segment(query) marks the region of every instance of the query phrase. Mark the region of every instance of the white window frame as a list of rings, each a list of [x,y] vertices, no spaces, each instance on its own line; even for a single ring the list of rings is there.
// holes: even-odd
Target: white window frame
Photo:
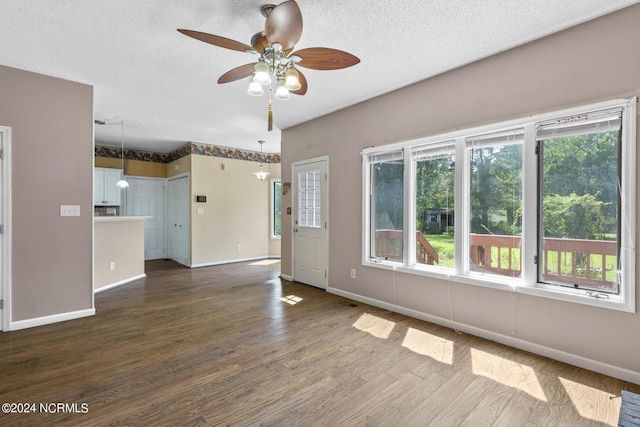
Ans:
[[[275,187],[276,183],[281,183],[281,178],[271,178],[270,181],[270,238],[273,240],[280,240],[282,235],[275,235],[275,209],[276,208],[275,199],[276,194]],[[282,217],[282,206],[280,207],[281,211],[281,219]]]
[[[410,215],[407,211],[407,187],[406,183],[409,182],[407,179],[408,170],[406,153],[402,153],[402,149],[392,149],[387,153],[385,149],[385,154],[390,154],[390,159],[399,160],[397,157],[400,152],[404,162],[403,175],[403,224],[405,224]],[[371,200],[373,193],[371,178],[371,165],[385,163],[386,159],[377,159],[370,161],[367,157],[367,167],[363,175],[367,175],[367,188],[370,189],[365,196],[368,209],[367,223],[371,224]],[[403,232],[403,261],[391,260],[385,260],[375,257],[371,257],[369,261],[376,263],[380,263],[384,262],[384,265],[389,265],[395,267],[406,265],[408,252],[406,247],[407,243],[406,235]],[[368,231],[362,244],[366,244],[366,251],[369,252],[373,249],[371,245],[374,239],[375,232],[370,227],[366,227]]]
[[[616,310],[635,313],[635,275],[636,185],[636,97],[629,99],[619,99],[571,108],[478,127],[460,130],[430,137],[415,139],[363,150],[363,200],[362,266],[381,268],[475,285]],[[621,195],[621,279],[619,295],[604,295],[583,289],[571,289],[538,282],[538,270],[535,261],[538,244],[538,188],[538,171],[536,149],[536,123],[608,108],[622,108]],[[370,157],[403,149],[405,166],[404,185],[404,232],[406,236],[415,236],[415,163],[412,155],[414,147],[434,145],[451,140],[455,140],[455,189],[454,248],[455,266],[453,270],[435,266],[415,265],[407,255],[415,252],[415,239],[404,238],[404,262],[387,261],[370,257],[371,231],[370,199],[371,194]],[[515,128],[524,128],[523,161],[523,204],[521,262],[521,278],[502,277],[494,274],[485,274],[469,271],[469,151],[465,139],[487,133],[511,130]]]

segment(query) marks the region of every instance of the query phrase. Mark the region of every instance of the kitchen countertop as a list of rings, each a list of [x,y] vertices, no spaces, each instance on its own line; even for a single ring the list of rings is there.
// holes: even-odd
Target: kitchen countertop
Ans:
[[[94,216],[94,222],[107,222],[128,221],[143,220],[152,218],[152,216]]]

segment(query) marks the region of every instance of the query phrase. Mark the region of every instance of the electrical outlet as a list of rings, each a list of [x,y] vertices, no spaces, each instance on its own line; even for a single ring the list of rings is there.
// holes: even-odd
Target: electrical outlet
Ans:
[[[110,270],[113,271],[115,270],[115,262],[111,262],[110,265]]]
[[[236,249],[236,251],[241,251],[242,249],[241,245],[239,244],[237,244]]]
[[[353,269],[353,267],[350,271],[350,277],[353,279],[357,278],[356,277],[356,269]]]

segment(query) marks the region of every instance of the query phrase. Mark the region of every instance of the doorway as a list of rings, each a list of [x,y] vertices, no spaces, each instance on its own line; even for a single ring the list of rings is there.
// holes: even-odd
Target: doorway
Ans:
[[[190,266],[190,201],[189,178],[188,174],[168,179],[167,206],[167,246],[168,258],[186,266]]]
[[[294,280],[303,283],[327,290],[328,277],[328,157],[292,163],[293,199],[293,252]]]
[[[125,203],[127,215],[147,215],[152,217],[144,220],[144,260],[165,259],[165,179],[151,178],[128,177],[127,180],[129,186],[126,191],[126,198]]]

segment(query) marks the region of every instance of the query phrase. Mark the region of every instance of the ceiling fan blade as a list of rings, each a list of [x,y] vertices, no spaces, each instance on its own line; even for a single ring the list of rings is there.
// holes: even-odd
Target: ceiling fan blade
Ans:
[[[290,49],[300,40],[303,27],[303,22],[301,12],[297,4],[294,0],[290,0],[282,3],[275,7],[269,14],[266,20],[265,27],[265,34],[270,44],[278,43],[282,46],[284,52]]]
[[[218,84],[226,83],[238,80],[249,76],[253,72],[253,68],[254,64],[250,63],[251,64],[246,64],[235,68],[227,72],[221,76],[218,80]]]
[[[319,70],[332,70],[350,67],[359,63],[361,61],[357,57],[347,52],[330,48],[317,47],[315,48],[308,48],[296,51],[292,54],[299,56],[301,59],[296,65],[307,68]]]
[[[306,78],[300,70],[297,70],[298,74],[298,79],[301,85],[300,89],[290,91],[290,93],[292,93],[298,95],[305,95],[307,91],[307,82]]]
[[[245,52],[247,51],[251,51],[252,47],[243,43],[230,39],[224,37],[202,32],[182,29],[176,30],[183,34],[201,41],[217,46],[228,49]]]

